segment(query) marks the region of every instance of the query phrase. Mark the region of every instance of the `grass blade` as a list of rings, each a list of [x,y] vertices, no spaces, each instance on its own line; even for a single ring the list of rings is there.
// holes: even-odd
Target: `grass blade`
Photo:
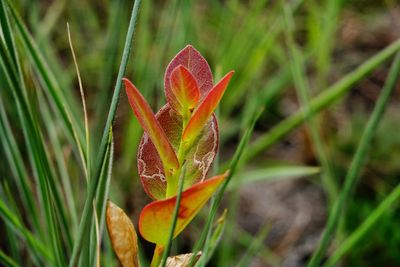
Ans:
[[[387,212],[389,211],[393,204],[395,204],[400,198],[400,185],[395,187],[395,188],[366,219],[359,227],[344,240],[332,254],[327,261],[322,267],[333,267],[345,254],[350,253],[351,249],[364,238],[369,231],[378,223],[380,218]]]
[[[47,261],[45,262],[54,263],[54,258],[49,252],[48,248],[41,242],[35,238],[33,234],[27,229],[23,225],[21,221],[13,214],[13,212],[8,209],[6,204],[0,198],[0,215],[4,222],[8,224],[15,232],[25,239],[32,252],[37,252]]]
[[[28,150],[28,154],[30,158],[32,167],[40,189],[41,202],[44,206],[46,224],[50,233],[49,237],[51,241],[53,252],[59,265],[63,267],[63,255],[61,252],[61,240],[59,237],[58,224],[54,207],[60,216],[62,226],[67,229],[67,222],[65,212],[62,205],[52,175],[48,157],[46,153],[45,143],[37,126],[37,122],[32,116],[31,109],[24,95],[21,91],[24,91],[26,87],[22,82],[21,86],[18,81],[18,75],[12,67],[12,64],[3,43],[0,43],[0,66],[6,77],[7,87],[16,102],[18,116]],[[68,238],[70,232],[64,231]],[[24,89],[19,91],[19,85]],[[67,238],[67,242],[71,239]]]
[[[85,233],[92,219],[92,203],[99,185],[98,184],[100,177],[101,167],[105,159],[106,148],[107,146],[107,141],[109,137],[109,132],[115,117],[118,102],[121,88],[122,80],[127,65],[130,52],[133,35],[135,31],[135,25],[138,15],[140,0],[136,0],[134,3],[128,30],[120,67],[114,91],[112,100],[107,119],[104,129],[98,153],[98,157],[96,162],[95,169],[93,170],[89,185],[87,197],[86,198],[83,212],[78,231],[78,235],[75,241],[72,254],[69,265],[70,267],[74,267],[78,261],[80,251],[84,241]]]
[[[249,126],[248,129],[241,139],[229,167],[229,172],[228,176],[223,183],[220,188],[216,195],[212,198],[211,205],[209,213],[206,224],[203,230],[199,240],[193,250],[193,254],[196,255],[199,251],[201,246],[203,246],[203,252],[202,256],[198,262],[199,266],[205,266],[209,257],[208,252],[210,246],[211,234],[211,226],[213,222],[224,193],[228,185],[236,171],[237,166],[239,161],[250,138],[257,120],[261,115],[264,109],[260,109]],[[193,265],[196,257],[192,257],[189,267]]]
[[[95,210],[98,215],[99,225],[98,230],[100,234],[100,239],[95,236],[96,228],[92,223],[91,228],[91,237],[92,243],[97,243],[97,247],[101,245],[101,234],[103,233],[105,221],[106,207],[108,197],[109,193],[109,188],[111,180],[114,155],[114,147],[113,134],[110,130],[109,142],[106,150],[106,154],[104,163],[102,167],[99,183],[99,187],[96,194],[96,206]],[[91,253],[87,253],[90,257],[90,266],[93,266],[92,262],[96,253],[94,245],[89,248],[90,252]],[[87,257],[86,252],[84,257]],[[85,262],[85,259],[82,261]]]
[[[294,41],[294,24],[292,11],[282,2],[282,7],[283,9],[286,27],[286,37],[289,49],[290,50],[289,55],[291,57],[290,64],[293,80],[296,89],[297,97],[299,98],[306,122],[309,131],[311,136],[312,142],[319,161],[326,173],[322,173],[322,182],[327,193],[331,204],[337,196],[338,192],[335,174],[325,145],[322,140],[316,115],[314,115],[314,110],[310,108],[310,87],[305,74],[305,60],[299,48]]]
[[[2,141],[3,149],[5,153],[7,158],[7,162],[11,169],[12,173],[14,177],[13,181],[15,181],[25,209],[31,211],[28,221],[31,221],[33,226],[40,234],[41,232],[41,228],[38,217],[37,207],[35,207],[36,202],[34,200],[31,193],[31,188],[29,185],[29,177],[26,169],[24,165],[22,156],[18,149],[17,143],[13,135],[9,121],[7,117],[4,104],[0,94],[0,137]]]
[[[308,176],[314,175],[320,173],[320,167],[302,166],[274,166],[272,167],[262,168],[255,170],[251,170],[244,172],[239,173],[236,178],[232,180],[228,187],[228,190],[235,190],[244,185],[257,182],[274,181],[279,181],[285,179],[293,179]]]
[[[364,163],[376,129],[383,115],[391,94],[396,84],[400,71],[400,53],[397,53],[382,91],[380,94],[373,111],[363,133],[348,172],[345,178],[343,187],[339,196],[335,202],[329,215],[326,227],[319,245],[307,266],[310,267],[315,267],[319,266],[321,259],[324,255],[334,234],[336,227],[344,208],[345,204],[348,200],[353,189],[360,172],[360,170]]]
[[[21,37],[22,43],[28,52],[28,55],[31,57],[34,68],[38,73],[41,81],[46,89],[45,91],[54,104],[57,113],[60,117],[60,120],[67,133],[70,140],[74,140],[74,143],[80,153],[84,153],[82,157],[86,158],[86,153],[85,148],[83,145],[85,138],[83,132],[83,128],[76,114],[71,112],[71,111],[75,110],[71,108],[72,104],[68,100],[63,94],[57,80],[51,72],[38,48],[21,19],[11,1],[7,0],[13,18],[17,27],[17,29]]]
[[[13,259],[8,256],[1,250],[0,251],[0,264],[1,262],[3,266],[8,267],[17,267],[19,266]]]
[[[249,245],[248,249],[237,265],[237,267],[243,267],[250,266],[252,258],[259,252],[261,248],[264,244],[264,240],[265,240],[271,228],[271,224],[266,224],[257,234],[257,236],[253,238],[253,242]]]
[[[343,96],[352,88],[352,86],[374,70],[378,66],[387,60],[400,49],[400,40],[399,39],[369,59],[356,69],[328,88],[316,97],[310,100],[309,108],[315,112],[312,114],[318,114],[318,112],[330,106]],[[283,121],[251,143],[243,156],[243,160],[241,163],[247,162],[280,140],[290,132],[303,123],[305,119],[304,110],[299,110],[299,111],[287,118]]]

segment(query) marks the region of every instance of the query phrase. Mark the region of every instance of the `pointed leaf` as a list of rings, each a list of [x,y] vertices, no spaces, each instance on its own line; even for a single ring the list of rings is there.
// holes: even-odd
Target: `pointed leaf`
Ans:
[[[150,242],[158,244],[165,245],[168,241],[168,237],[170,226],[171,226],[173,213],[176,201],[176,196],[167,199],[153,202],[144,207],[140,216],[139,223],[139,230],[143,238]],[[183,192],[180,205],[175,231],[174,236],[175,237],[185,228],[200,210],[224,180],[228,173],[226,173],[221,175],[211,178],[203,182],[194,185]]]
[[[185,159],[187,168],[184,186],[184,190],[192,185],[205,179],[209,169],[215,157],[218,147],[218,141],[219,137],[218,126],[215,116],[213,114],[211,118],[207,123],[199,140],[188,152]],[[164,199],[166,194],[166,180],[163,168],[162,162],[153,143],[149,138],[147,133],[144,133],[139,146],[137,158],[139,174],[144,188],[147,194],[154,199]],[[161,126],[173,148],[177,152],[182,132],[182,117],[177,114],[167,103],[156,115],[156,119]]]
[[[138,267],[138,252],[137,237],[136,232],[133,225],[131,221],[124,211],[116,205],[109,200],[107,203],[106,219],[108,232],[111,240],[112,246],[120,262],[123,267]]]
[[[225,91],[234,72],[231,71],[221,79],[202,101],[194,112],[185,129],[182,136],[182,140],[185,142],[190,143],[195,139],[196,139],[199,134],[217,106],[222,98]]]
[[[143,128],[148,135],[155,146],[160,157],[163,163],[163,166],[169,170],[175,170],[179,168],[179,163],[175,153],[163,130],[158,122],[151,109],[147,102],[138,90],[129,80],[124,78],[126,88],[126,92],[128,96],[129,102],[139,122]]]
[[[164,79],[165,93],[168,102],[172,107],[175,111],[179,112],[174,104],[177,100],[171,89],[171,74],[174,69],[181,65],[188,69],[195,79],[197,83],[200,93],[200,100],[204,98],[213,87],[213,79],[211,71],[209,66],[207,62],[204,58],[195,48],[190,45],[188,45],[175,56],[169,64],[166,70]]]
[[[179,114],[183,116],[190,113],[195,108],[199,101],[200,93],[196,80],[187,68],[182,65],[180,65],[171,72],[170,81],[171,90],[175,97],[170,99],[170,103]]]

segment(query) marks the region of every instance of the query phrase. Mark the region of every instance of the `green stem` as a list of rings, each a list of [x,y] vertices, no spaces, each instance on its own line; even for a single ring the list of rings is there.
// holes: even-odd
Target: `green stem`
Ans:
[[[186,143],[182,142],[182,137],[181,139],[178,150],[177,156],[180,168],[174,172],[172,176],[168,177],[167,175],[167,187],[166,198],[171,197],[177,194],[178,188],[179,178],[181,174],[182,168],[182,166],[186,157],[188,150],[187,148],[190,147]],[[182,120],[182,134],[190,118],[189,116],[184,116]]]
[[[212,225],[219,206],[222,200],[223,195],[231,179],[235,173],[238,166],[239,161],[241,158],[251,136],[255,125],[264,110],[262,109],[256,111],[256,113],[247,130],[241,139],[239,144],[231,161],[229,167],[229,174],[221,186],[217,194],[213,197],[211,201],[211,205],[207,219],[207,221],[204,227],[199,240],[193,250],[193,255],[188,266],[193,266],[195,262],[195,256],[200,250],[203,246],[203,254],[198,265],[200,267],[206,265],[208,257],[208,253],[211,235]]]
[[[175,229],[176,227],[179,210],[182,194],[184,182],[184,178],[186,173],[186,165],[183,165],[181,172],[181,174],[179,177],[179,186],[177,195],[175,203],[175,206],[172,219],[168,240],[166,244],[166,248],[163,254],[161,265],[162,267],[165,266],[168,256],[170,253],[173,238],[174,238]]]
[[[161,245],[157,244],[154,250],[153,257],[151,262],[150,267],[160,267],[161,257],[163,254],[165,247]]]

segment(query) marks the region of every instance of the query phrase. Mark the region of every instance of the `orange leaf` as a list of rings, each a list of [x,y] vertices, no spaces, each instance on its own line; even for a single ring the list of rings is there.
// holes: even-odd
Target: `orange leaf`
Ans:
[[[145,206],[141,213],[139,221],[139,230],[143,238],[150,242],[158,244],[164,245],[168,242],[168,238],[173,217],[173,213],[176,201],[176,196],[163,200],[155,201]],[[224,180],[228,174],[227,171],[225,174],[219,175],[194,185],[182,193],[181,201],[174,235],[175,238],[190,222],[200,210]]]
[[[124,212],[123,210],[110,201],[107,202],[106,219],[107,227],[113,248],[120,262],[123,267],[135,267],[139,266],[138,261],[138,252],[137,237],[136,232],[132,223],[129,218]]]
[[[149,105],[145,99],[138,90],[128,79],[124,78],[126,88],[126,92],[131,106],[139,122],[154,144],[166,170],[165,171],[175,170],[179,168],[179,163],[175,153],[170,143],[167,138],[165,133],[158,122]]]
[[[232,70],[220,80],[212,89],[200,104],[194,112],[187,125],[184,131],[182,136],[182,140],[187,143],[191,143],[199,134],[210,117],[222,98],[225,91],[234,72]]]
[[[179,114],[183,116],[190,113],[198,103],[200,96],[200,92],[196,81],[194,77],[187,68],[182,65],[180,65],[171,72],[170,81],[171,89],[175,97],[171,99],[171,105],[173,105]]]

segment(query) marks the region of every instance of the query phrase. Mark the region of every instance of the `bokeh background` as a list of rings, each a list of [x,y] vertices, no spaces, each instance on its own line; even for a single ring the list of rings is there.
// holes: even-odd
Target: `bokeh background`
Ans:
[[[259,107],[265,108],[256,125],[250,144],[246,149],[248,156],[233,179],[220,210],[228,209],[225,233],[209,265],[214,266],[234,266],[243,259],[251,266],[304,266],[317,246],[332,202],[339,192],[370,114],[383,87],[390,65],[389,61],[383,62],[354,84],[340,97],[317,115],[312,127],[318,135],[324,154],[320,154],[308,124],[302,124],[268,145],[257,142],[303,105],[297,93],[291,70],[293,55],[290,51],[290,37],[299,52],[304,67],[302,73],[310,99],[328,90],[333,85],[400,37],[400,6],[396,0],[376,1],[333,1],[311,0],[297,1],[239,0],[199,1],[162,0],[142,2],[130,59],[126,75],[138,87],[155,110],[164,104],[163,82],[164,70],[174,55],[189,43],[197,48],[208,60],[216,81],[231,69],[236,72],[218,110],[221,141],[219,159],[213,170],[222,169],[231,158],[240,139]],[[91,146],[96,152],[105,122],[117,74],[133,1],[19,0],[13,2],[62,90],[68,97],[79,122],[84,125],[77,75],[68,41],[67,28],[68,22],[84,89],[90,127]],[[333,251],[350,232],[357,228],[400,181],[400,105],[400,86],[397,85],[376,134],[351,198],[347,203],[334,240],[328,252]],[[143,132],[128,106],[126,96],[122,93],[113,130],[115,150],[109,197],[126,211],[136,224],[141,209],[150,200],[143,191],[137,173],[136,160],[137,146]],[[400,214],[395,205],[341,261],[339,266],[400,266]],[[78,215],[83,207],[86,185],[80,162],[60,127],[55,123],[54,134],[61,137],[58,147],[49,148],[49,157],[55,162],[60,159],[65,162],[65,174],[71,182],[70,190],[63,193],[66,200],[73,194]],[[3,201],[13,206],[28,228],[32,228],[19,198],[13,195],[12,171],[4,150],[0,154],[1,193]],[[51,107],[51,101],[42,95],[35,68],[21,53],[21,64],[39,127],[47,126],[39,107],[44,100]],[[174,252],[189,252],[198,237],[207,214],[205,209],[174,244]],[[13,121],[17,116],[11,97],[0,93],[19,150],[22,154],[27,171],[31,169],[20,126]],[[11,244],[9,237],[0,241],[2,251],[8,255],[20,251],[22,256],[29,254],[19,237],[16,244]],[[104,266],[116,266],[114,254],[103,252]],[[141,239],[143,258],[150,257],[152,246]],[[260,244],[250,257],[242,259],[257,237]],[[4,221],[0,221],[1,233],[8,237],[10,232]],[[51,143],[51,133],[44,130],[44,141]],[[29,185],[35,193],[35,181]],[[23,51],[21,43],[17,40],[17,47]],[[106,232],[103,239],[108,242]]]

